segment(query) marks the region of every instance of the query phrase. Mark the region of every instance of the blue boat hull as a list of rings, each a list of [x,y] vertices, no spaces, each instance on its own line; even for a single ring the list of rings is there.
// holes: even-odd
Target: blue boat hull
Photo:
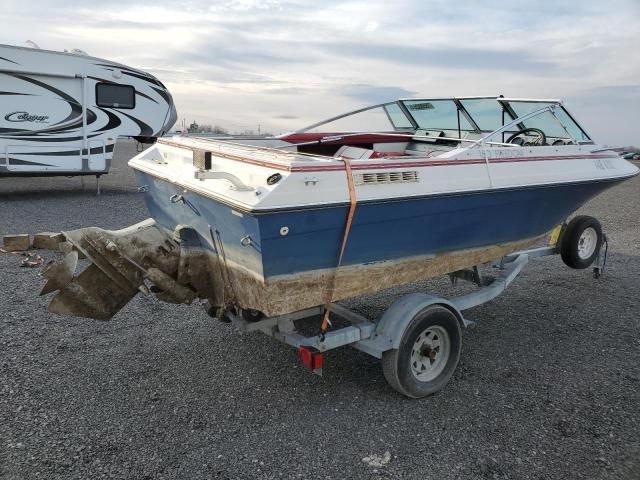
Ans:
[[[552,229],[588,200],[618,182],[613,180],[587,183],[540,186],[505,190],[497,190],[362,203],[358,204],[343,262],[344,266],[452,252],[539,237]],[[185,192],[177,186],[137,170],[138,183],[150,186],[144,198],[152,217],[162,226],[171,230],[180,224],[191,226],[199,233],[202,245],[224,249],[227,260],[243,267],[267,280],[272,277],[335,267],[344,232],[348,205],[337,205],[320,208],[285,209],[258,213],[243,213],[229,206],[193,192]],[[175,194],[182,194],[185,202],[173,203],[168,199]]]

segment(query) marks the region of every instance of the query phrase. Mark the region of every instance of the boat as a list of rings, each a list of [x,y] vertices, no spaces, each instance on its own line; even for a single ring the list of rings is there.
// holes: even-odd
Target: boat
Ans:
[[[598,145],[558,99],[509,99],[500,96],[402,99],[358,109],[286,134],[271,138],[173,136],[163,138],[130,160],[151,217],[148,221],[117,231],[88,228],[62,233],[75,251],[43,274],[49,280],[42,293],[57,292],[48,309],[53,312],[109,320],[138,292],[154,294],[161,300],[182,303],[204,301],[212,315],[220,317],[228,310],[250,319],[279,316],[392,287],[468,269],[539,244],[590,198],[638,174],[638,169],[606,147]],[[590,227],[585,229],[584,256],[573,261],[575,269],[590,264],[599,250]],[[74,275],[78,255],[87,256],[91,265],[78,276]]]
[[[0,165],[0,177],[31,176],[51,176],[102,175],[108,173],[118,137],[132,137],[141,142],[149,143],[168,132],[177,119],[176,110],[170,93],[158,79],[148,73],[115,62],[89,56],[77,48],[69,52],[61,52],[5,45],[0,45]]]

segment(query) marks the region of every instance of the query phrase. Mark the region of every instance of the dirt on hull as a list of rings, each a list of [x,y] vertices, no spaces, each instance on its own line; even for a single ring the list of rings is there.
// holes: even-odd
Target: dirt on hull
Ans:
[[[337,275],[332,300],[336,301],[450,273],[490,261],[528,247],[540,241],[544,236],[513,242],[474,249],[351,266],[273,277],[266,280],[255,274],[220,257],[212,250],[201,245],[195,232],[187,227],[179,227],[172,235],[157,227],[151,219],[119,231],[108,231],[96,228],[86,228],[63,234],[76,250],[85,256],[93,263],[78,276],[73,276],[76,262],[67,260],[51,267],[42,274],[49,280],[42,293],[59,290],[49,306],[51,312],[106,320],[111,318],[138,292],[156,295],[160,300],[176,303],[191,303],[196,297],[206,300],[213,306],[228,307],[232,306],[259,311],[270,317],[325,304],[333,276]]]
[[[545,235],[536,238],[487,247],[427,256],[414,257],[397,261],[378,262],[362,265],[341,267],[337,272],[336,284],[332,300],[337,301],[417,281],[440,276],[487,262],[529,247],[541,241]],[[279,315],[323,304],[326,300],[328,286],[332,277],[337,271],[331,269],[308,272],[300,274],[274,277],[264,282],[238,269],[230,268],[233,292],[242,292],[236,302],[239,307],[258,310],[269,316]]]

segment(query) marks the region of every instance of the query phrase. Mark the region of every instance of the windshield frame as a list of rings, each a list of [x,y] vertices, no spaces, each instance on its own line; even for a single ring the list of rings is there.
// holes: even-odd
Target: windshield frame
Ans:
[[[414,133],[419,130],[436,130],[457,131],[460,139],[463,132],[478,134],[488,133],[479,142],[485,142],[499,133],[506,133],[507,129],[517,125],[520,130],[526,129],[524,122],[528,119],[545,112],[549,111],[563,129],[567,132],[568,136],[578,144],[594,144],[592,138],[586,131],[575,119],[559,99],[542,99],[508,98],[501,96],[469,96],[462,97],[405,98],[364,107],[332,117],[297,130],[293,133],[303,133],[344,118],[372,110],[382,108],[386,115],[391,128],[396,132]],[[432,128],[428,126],[422,126],[409,109],[406,102],[440,102],[449,101],[454,103],[456,107],[456,120],[457,128]],[[502,126],[496,130],[482,129],[478,122],[465,107],[463,102],[475,100],[494,100],[500,106]],[[541,105],[541,109],[534,111],[535,115],[528,114],[518,117],[511,103],[537,103]],[[574,138],[568,128],[554,113],[556,109],[560,109],[569,121],[571,121],[584,138]],[[400,108],[396,113],[401,112],[411,126],[400,126],[395,122],[387,109],[392,106]],[[471,129],[462,129],[461,118],[462,116]],[[362,132],[369,132],[366,130],[358,130]]]
[[[355,115],[380,108],[383,110],[386,115],[391,127],[394,131],[407,132],[414,132],[418,127],[415,121],[405,108],[401,101],[397,100],[395,101],[385,102],[361,108],[332,117],[294,131],[294,133],[304,133],[330,123]],[[400,112],[405,115],[407,122],[412,126],[406,127],[398,126],[393,120],[391,115],[386,107],[391,105],[395,105],[399,107]]]

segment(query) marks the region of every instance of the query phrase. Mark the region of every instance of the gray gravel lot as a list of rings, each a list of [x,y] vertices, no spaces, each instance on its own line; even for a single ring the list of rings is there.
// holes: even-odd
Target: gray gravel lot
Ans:
[[[197,307],[175,306],[138,296],[109,323],[52,315],[45,310],[49,299],[36,296],[43,283],[36,269],[19,268],[20,256],[0,253],[0,477],[4,479],[82,479],[117,478],[154,479],[247,478],[630,479],[640,479],[640,178],[635,178],[589,203],[582,211],[601,219],[611,243],[606,275],[597,281],[586,271],[571,271],[557,257],[535,260],[507,292],[494,301],[467,312],[478,324],[465,332],[462,358],[453,380],[440,394],[418,401],[407,400],[387,386],[378,361],[350,348],[329,354],[324,377],[313,376],[299,366],[294,350],[260,334],[238,335],[230,326],[211,319]],[[103,179],[103,196],[94,197],[92,179],[84,192],[79,179],[0,179],[0,234],[59,230],[87,226],[120,228],[146,218],[146,211],[126,161],[134,152],[133,143],[121,143],[112,172]],[[352,308],[369,315],[379,314],[400,294],[421,289],[448,291],[446,281],[436,280],[350,301]],[[363,457],[387,451],[393,456],[388,465],[376,469],[362,462]]]

